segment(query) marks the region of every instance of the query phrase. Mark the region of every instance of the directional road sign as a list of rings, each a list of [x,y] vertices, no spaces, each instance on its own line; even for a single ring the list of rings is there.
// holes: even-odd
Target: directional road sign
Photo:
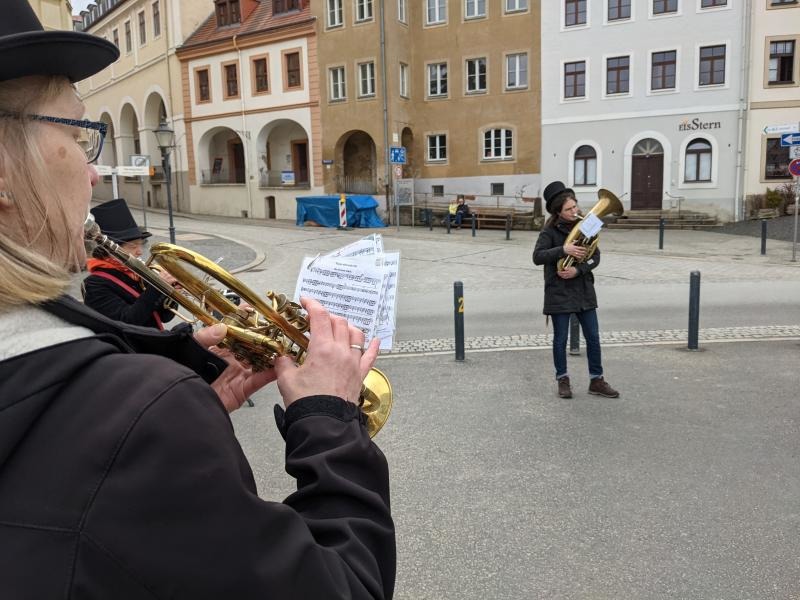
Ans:
[[[787,133],[781,135],[781,146],[786,147],[800,145],[800,133]]]
[[[764,134],[772,134],[795,133],[800,131],[800,123],[789,123],[791,124],[768,125],[763,130]]]
[[[394,164],[406,164],[406,151],[405,147],[390,147],[390,162]]]
[[[800,159],[795,159],[790,162],[789,167],[789,171],[792,175],[796,177],[800,177]]]

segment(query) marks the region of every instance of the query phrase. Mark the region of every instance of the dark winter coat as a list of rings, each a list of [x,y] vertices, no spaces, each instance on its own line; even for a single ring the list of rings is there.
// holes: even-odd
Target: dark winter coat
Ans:
[[[135,325],[159,328],[153,313],[157,314],[162,323],[167,323],[176,316],[164,306],[166,297],[155,288],[133,279],[123,271],[104,268],[100,268],[85,278],[83,285],[84,289],[84,300],[85,304],[105,316],[118,321]],[[115,282],[96,274],[97,271],[109,274],[141,294],[138,298]]]
[[[544,265],[544,280],[545,284],[543,314],[575,313],[597,308],[597,302],[592,271],[599,265],[600,259],[599,246],[590,259],[582,263],[574,263],[579,275],[572,279],[563,279],[557,276],[557,262],[567,255],[562,248],[574,225],[558,219],[554,226],[545,226],[540,233],[533,252],[533,262],[537,265]]]
[[[59,301],[50,311],[97,332],[96,336],[70,341],[6,359],[0,367],[0,598],[27,599],[272,599],[391,598],[395,579],[395,539],[390,511],[387,463],[381,451],[370,441],[356,406],[334,397],[316,396],[296,401],[280,418],[280,429],[286,441],[286,471],[297,479],[298,490],[281,503],[260,499],[250,468],[219,398],[199,374],[213,381],[221,362],[186,335],[118,324],[98,317],[74,301]],[[158,349],[189,364],[192,369],[155,354],[131,354],[132,346],[151,353]]]

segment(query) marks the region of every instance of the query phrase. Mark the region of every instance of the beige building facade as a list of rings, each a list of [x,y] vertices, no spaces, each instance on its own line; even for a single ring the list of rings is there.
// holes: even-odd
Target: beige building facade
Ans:
[[[787,126],[795,126],[794,130],[800,132],[800,4],[795,0],[752,0],[751,33],[750,37],[751,53],[749,81],[749,104],[746,149],[744,191],[749,196],[765,193],[767,188],[774,189],[792,181],[788,168],[790,157],[790,149],[780,145],[781,132],[789,131]]]
[[[72,6],[68,0],[29,0],[29,2],[45,30],[69,30],[73,28],[72,19]]]
[[[312,4],[319,36],[324,187],[327,193],[368,193],[383,197],[395,177],[413,178],[416,197],[451,196],[460,193],[475,195],[477,204],[496,202],[498,196],[519,197],[539,186],[540,145],[539,32],[539,3],[528,0],[423,0],[417,3],[406,0],[328,0]],[[393,147],[405,147],[408,162],[401,167],[390,163],[386,152]]]

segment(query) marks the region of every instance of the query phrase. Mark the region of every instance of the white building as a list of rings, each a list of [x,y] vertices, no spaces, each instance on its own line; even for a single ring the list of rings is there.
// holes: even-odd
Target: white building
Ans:
[[[558,178],[574,188],[582,205],[593,206],[598,188],[606,188],[621,197],[625,210],[678,209],[704,212],[724,221],[735,219],[740,203],[736,198],[742,167],[737,165],[737,152],[743,143],[745,78],[743,72],[744,0],[553,0],[542,3],[542,170],[544,184]]]

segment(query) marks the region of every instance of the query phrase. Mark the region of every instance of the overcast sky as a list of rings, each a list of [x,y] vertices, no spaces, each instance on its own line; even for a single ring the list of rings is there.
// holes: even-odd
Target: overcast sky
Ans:
[[[70,3],[73,9],[73,14],[80,14],[80,12],[86,8],[88,4],[92,3],[95,0],[70,0]]]

